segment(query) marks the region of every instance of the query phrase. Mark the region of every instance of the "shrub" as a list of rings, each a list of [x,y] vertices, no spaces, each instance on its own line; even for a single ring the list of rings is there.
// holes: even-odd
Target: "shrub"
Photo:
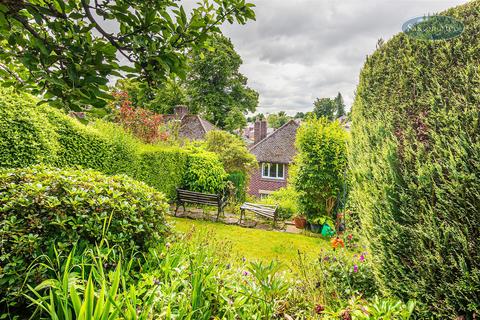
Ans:
[[[138,107],[133,107],[130,100],[127,92],[119,91],[112,94],[118,100],[119,108],[116,117],[116,121],[122,125],[125,129],[146,143],[152,143],[167,140],[168,134],[160,131],[160,127],[163,123],[163,116],[152,111]]]
[[[459,37],[445,41],[427,41],[411,39],[404,34],[399,34],[382,46],[368,58],[362,71],[352,112],[353,121],[350,165],[352,169],[352,182],[351,198],[359,212],[363,228],[375,259],[376,275],[383,292],[396,295],[405,300],[416,299],[430,309],[430,313],[422,317],[449,318],[462,315],[471,316],[480,310],[480,188],[480,145],[479,114],[480,96],[478,90],[480,82],[479,64],[480,58],[480,1],[473,1],[443,13],[464,23],[464,31]]]
[[[183,182],[183,187],[189,190],[216,194],[224,190],[227,175],[221,163],[218,158],[214,153],[197,150],[193,150],[188,156],[186,170]]]
[[[288,219],[299,214],[300,210],[299,212],[298,200],[299,202],[298,193],[292,186],[287,186],[287,187],[279,189],[273,192],[259,202],[266,204],[273,204],[278,205],[278,213],[280,219]]]
[[[338,197],[344,186],[345,182],[344,176],[346,168],[347,158],[346,144],[348,135],[338,121],[331,122],[324,118],[318,119],[314,118],[306,121],[301,125],[297,132],[296,145],[298,154],[295,160],[296,164],[294,182],[294,186],[298,193],[299,205],[301,212],[306,214],[310,219],[327,215],[331,212]]]
[[[149,246],[162,240],[166,230],[164,215],[168,207],[164,196],[146,185],[123,176],[108,177],[91,170],[62,170],[36,166],[23,169],[7,169],[0,171],[0,252],[1,269],[0,288],[1,303],[16,300],[26,289],[23,283],[32,284],[42,279],[45,271],[41,265],[33,265],[33,269],[28,271],[29,266],[55,245],[61,250],[70,249],[77,241],[81,247],[91,246],[105,239],[111,245],[146,252]]]
[[[39,113],[35,108],[36,101],[32,96],[25,94],[20,94],[8,89],[0,88],[0,167],[23,167],[38,163],[54,161],[58,146],[54,129],[49,123],[45,123]]]
[[[227,173],[240,172],[246,174],[258,165],[255,156],[248,151],[244,141],[239,137],[233,134],[219,130],[212,130],[207,133],[205,139],[205,150],[216,153],[223,164]]]
[[[227,179],[232,184],[233,190],[232,190],[234,201],[238,203],[242,203],[245,202],[246,196],[247,179],[247,175],[243,172],[238,171],[236,172],[229,173]]]

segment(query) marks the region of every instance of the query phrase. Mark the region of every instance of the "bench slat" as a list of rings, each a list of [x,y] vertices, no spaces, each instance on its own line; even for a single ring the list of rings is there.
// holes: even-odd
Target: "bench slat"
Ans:
[[[249,210],[254,211],[269,213],[273,213],[277,210],[276,209],[272,209],[268,208],[269,209],[264,208],[260,208],[247,206],[241,206],[241,209]]]
[[[179,201],[182,202],[189,203],[200,204],[214,206],[218,206],[218,202],[207,201],[197,200],[193,200],[183,199]]]
[[[263,204],[259,204],[246,202],[242,205],[247,205],[261,207],[266,207],[275,208],[278,206],[276,205]]]
[[[189,196],[180,196],[178,197],[180,200],[184,199],[197,200],[195,199],[202,200],[213,201],[217,201],[219,200],[218,196],[217,198],[207,197]]]
[[[191,195],[208,196],[219,197],[218,195],[209,193],[205,193],[190,191],[182,189],[177,189],[177,194],[182,195]]]
[[[267,205],[251,203],[245,202],[247,203],[242,204],[241,209],[242,210],[248,210],[253,212],[258,215],[271,219],[273,219],[275,224],[276,216],[277,208],[279,208],[275,205]]]

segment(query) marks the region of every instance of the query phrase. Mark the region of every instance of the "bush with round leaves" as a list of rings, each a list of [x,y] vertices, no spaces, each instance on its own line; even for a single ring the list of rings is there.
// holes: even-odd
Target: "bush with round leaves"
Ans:
[[[464,31],[460,36],[447,40],[429,41],[413,39],[404,34],[397,35],[381,46],[368,58],[362,71],[352,112],[353,122],[350,164],[352,181],[350,195],[359,213],[374,261],[376,277],[383,293],[395,295],[405,300],[416,299],[427,312],[419,317],[448,319],[460,316],[470,317],[480,311],[480,69],[480,1],[476,0],[442,13],[463,23]]]
[[[125,250],[136,250],[147,253],[149,247],[163,240],[168,230],[164,216],[168,209],[164,195],[143,183],[131,179],[125,176],[107,176],[92,170],[64,170],[38,166],[28,168],[16,169],[4,169],[0,172],[0,311],[4,311],[7,302],[20,303],[22,294],[27,290],[26,284],[34,285],[43,280],[47,271],[40,263],[42,255],[52,250],[54,245],[59,250],[70,250],[75,243],[80,247],[91,247],[105,239],[111,247],[116,246]]]

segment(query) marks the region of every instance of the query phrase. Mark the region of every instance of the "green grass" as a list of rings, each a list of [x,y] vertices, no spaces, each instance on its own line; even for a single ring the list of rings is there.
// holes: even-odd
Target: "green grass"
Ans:
[[[249,260],[255,260],[270,261],[275,259],[281,261],[287,266],[291,266],[292,261],[296,261],[298,256],[298,250],[309,255],[318,255],[322,249],[330,250],[330,245],[329,241],[321,238],[309,237],[304,235],[273,231],[269,231],[246,228],[218,223],[180,218],[174,218],[172,217],[167,220],[174,226],[174,229],[180,232],[190,232],[194,226],[194,233],[208,232],[215,235],[220,240],[225,240],[231,243],[233,252],[236,256],[243,257]]]

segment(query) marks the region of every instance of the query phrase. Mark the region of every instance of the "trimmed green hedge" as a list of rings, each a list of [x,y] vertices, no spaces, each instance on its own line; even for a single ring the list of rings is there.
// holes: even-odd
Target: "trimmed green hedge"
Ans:
[[[428,312],[421,317],[428,318],[451,319],[459,315],[469,315],[480,311],[480,78],[480,1],[476,0],[442,13],[464,22],[464,32],[457,38],[439,41],[427,41],[411,39],[404,34],[399,34],[382,46],[368,58],[362,71],[355,101],[352,110],[353,121],[350,165],[352,169],[352,188],[350,196],[358,210],[375,262],[377,279],[384,293],[397,295],[405,300],[416,299]]]
[[[183,187],[184,176],[187,168],[187,161],[189,156],[188,152],[177,147],[160,148],[156,146],[142,146],[139,152],[140,162],[135,177],[140,180],[145,182],[150,185],[163,192],[171,199],[174,199],[176,192],[176,188]]]
[[[51,251],[54,244],[59,251],[70,250],[75,243],[82,248],[95,246],[104,238],[112,248],[148,252],[149,247],[162,241],[167,230],[166,222],[164,216],[168,208],[165,196],[147,185],[124,176],[107,176],[91,170],[56,169],[40,166],[34,166],[29,168],[7,169],[0,170],[0,314],[7,301],[12,308],[17,303],[24,301],[22,296],[28,289],[25,284],[36,285],[44,280],[48,271],[40,262],[46,262],[41,256]]]
[[[207,192],[219,192],[226,177],[223,167],[215,154],[198,149],[183,149],[176,147],[143,144],[117,125],[100,121],[87,125],[82,124],[77,120],[66,115],[62,111],[46,106],[36,106],[36,100],[27,94],[16,94],[6,89],[0,89],[0,168],[24,167],[36,164],[49,164],[58,167],[79,167],[95,169],[107,174],[125,174],[131,177],[145,182],[156,189],[165,193],[170,199],[174,199],[176,188],[189,188],[194,191]]]
[[[55,157],[58,151],[59,146],[56,133],[52,125],[45,121],[40,113],[35,107],[36,102],[29,94],[19,94],[7,89],[0,89],[0,167],[23,167],[38,163],[55,161]]]

